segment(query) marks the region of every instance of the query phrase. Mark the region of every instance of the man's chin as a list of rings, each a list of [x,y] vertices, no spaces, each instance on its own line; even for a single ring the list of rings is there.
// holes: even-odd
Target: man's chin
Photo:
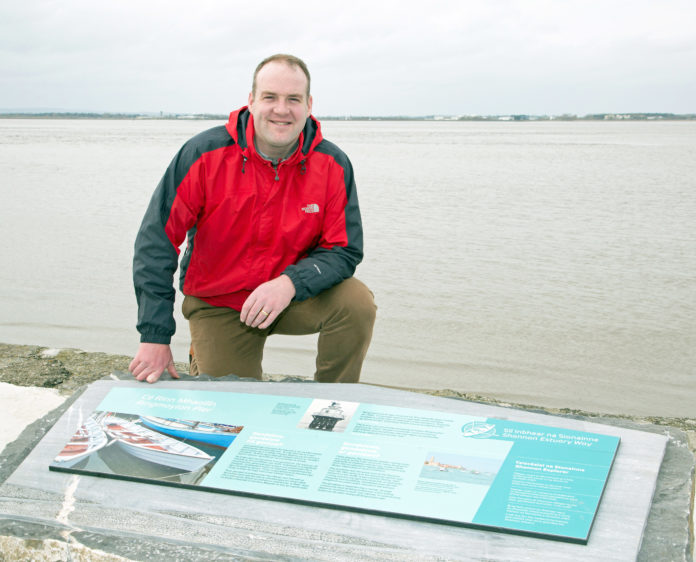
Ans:
[[[299,133],[295,135],[290,133],[282,135],[275,135],[272,141],[271,146],[278,150],[289,150],[292,146],[297,140]]]

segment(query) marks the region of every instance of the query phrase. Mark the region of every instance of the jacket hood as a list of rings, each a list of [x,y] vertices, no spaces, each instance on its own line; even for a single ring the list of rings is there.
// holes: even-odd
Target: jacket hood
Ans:
[[[254,130],[253,117],[247,105],[229,114],[229,119],[225,126],[227,131],[233,139],[240,147],[243,151],[247,149],[256,153],[256,150],[253,142],[254,134]],[[312,114],[307,119],[304,127],[299,136],[300,150],[305,157],[323,140],[320,123]]]

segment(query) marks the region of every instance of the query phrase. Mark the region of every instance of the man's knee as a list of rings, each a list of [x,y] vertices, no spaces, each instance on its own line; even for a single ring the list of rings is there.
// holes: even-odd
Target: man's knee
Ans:
[[[340,297],[342,301],[342,307],[347,311],[351,322],[355,325],[356,329],[361,330],[371,336],[372,331],[375,321],[377,308],[373,294],[366,285],[356,278],[348,278],[339,285],[342,289]]]

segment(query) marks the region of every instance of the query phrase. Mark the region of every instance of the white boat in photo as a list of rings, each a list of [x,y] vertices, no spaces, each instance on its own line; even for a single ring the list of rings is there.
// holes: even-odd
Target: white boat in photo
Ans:
[[[177,438],[191,440],[225,448],[231,444],[244,427],[215,423],[147,416],[141,416],[140,420],[142,424],[157,431]]]
[[[146,461],[165,466],[188,471],[198,470],[214,459],[214,457],[197,448],[142,426],[135,421],[127,420],[111,414],[105,417],[102,423],[107,435],[116,441],[117,445],[133,456]]]
[[[76,431],[71,438],[66,444],[54,461],[64,467],[71,467],[87,457],[105,446],[108,442],[108,438],[99,423],[91,416]]]

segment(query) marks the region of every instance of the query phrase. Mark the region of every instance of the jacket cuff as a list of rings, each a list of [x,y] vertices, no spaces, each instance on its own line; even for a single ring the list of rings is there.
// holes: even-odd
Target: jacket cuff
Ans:
[[[293,299],[295,301],[300,301],[305,300],[311,296],[302,282],[299,275],[298,268],[294,265],[290,265],[281,273],[288,276],[292,282],[295,288],[295,295]]]
[[[170,344],[171,340],[171,336],[167,335],[159,334],[141,334],[140,341],[142,343]]]

